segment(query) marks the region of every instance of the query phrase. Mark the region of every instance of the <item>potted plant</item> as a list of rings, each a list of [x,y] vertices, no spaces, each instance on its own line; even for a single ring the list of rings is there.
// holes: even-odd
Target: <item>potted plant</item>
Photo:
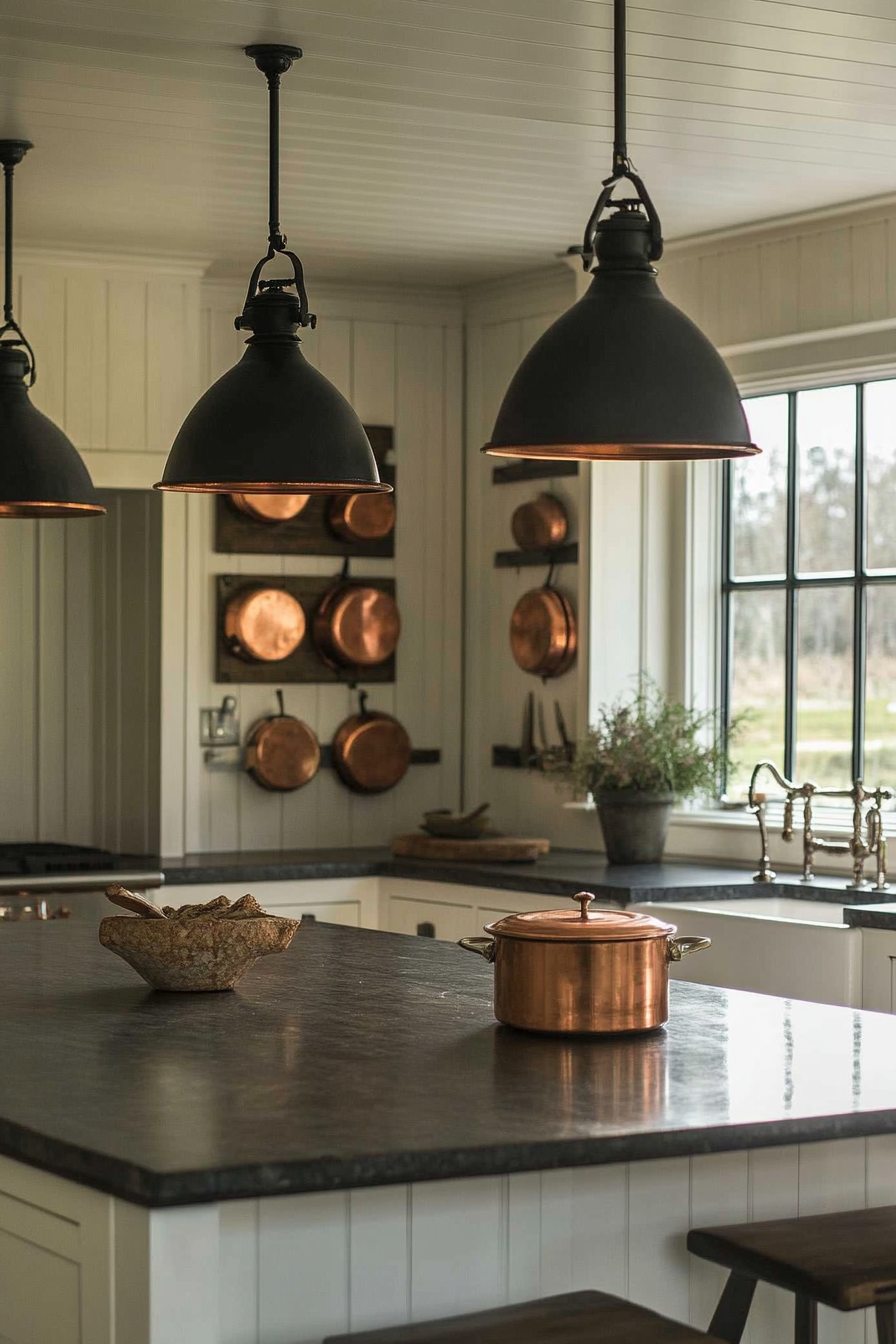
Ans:
[[[717,793],[723,767],[728,761],[713,713],[701,713],[667,697],[654,683],[644,680],[633,695],[600,708],[597,719],[578,744],[570,769],[570,781],[578,794],[591,794],[597,806],[609,864],[656,863],[662,858],[669,818],[674,800]]]

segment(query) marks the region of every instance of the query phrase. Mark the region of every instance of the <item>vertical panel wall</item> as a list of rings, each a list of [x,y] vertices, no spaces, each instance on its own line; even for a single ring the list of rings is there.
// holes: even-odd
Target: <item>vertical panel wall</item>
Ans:
[[[398,788],[375,798],[351,794],[328,769],[295,794],[274,794],[257,787],[240,768],[209,769],[199,744],[199,711],[232,693],[237,699],[243,735],[257,719],[276,710],[275,686],[221,685],[214,682],[215,574],[228,573],[339,575],[340,562],[334,558],[218,555],[213,551],[214,501],[198,496],[165,500],[163,718],[163,850],[167,853],[386,843],[396,831],[415,828],[424,807],[459,803],[461,722],[462,334],[460,300],[449,295],[329,288],[314,294],[319,327],[302,335],[304,353],[350,399],[364,423],[394,425],[398,515],[395,558],[353,561],[353,573],[395,577],[402,624],[395,685],[371,685],[370,707],[398,715],[416,746],[441,750],[440,765],[412,767]],[[205,285],[202,318],[203,382],[210,383],[240,358],[244,339],[232,329],[244,295],[235,285]],[[343,685],[286,685],[286,709],[306,721],[325,744],[357,704],[357,697]]]

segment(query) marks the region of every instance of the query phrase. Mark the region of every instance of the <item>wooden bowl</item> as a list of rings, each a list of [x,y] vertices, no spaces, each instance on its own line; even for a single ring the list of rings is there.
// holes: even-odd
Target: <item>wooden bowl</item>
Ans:
[[[153,919],[124,915],[103,918],[99,927],[99,942],[128,962],[149,985],[158,990],[180,992],[202,992],[232,989],[261,956],[286,950],[299,926],[298,921],[282,917],[266,915],[248,919]]]

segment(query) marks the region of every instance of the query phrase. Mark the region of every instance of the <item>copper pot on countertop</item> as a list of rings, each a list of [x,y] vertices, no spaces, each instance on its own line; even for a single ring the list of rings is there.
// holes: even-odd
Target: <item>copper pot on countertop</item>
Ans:
[[[668,1019],[668,969],[670,962],[711,945],[705,937],[676,937],[676,927],[644,914],[626,910],[587,910],[595,896],[583,891],[574,897],[581,910],[553,910],[508,916],[485,927],[491,938],[461,938],[460,947],[476,952],[495,965],[494,1009],[496,1018],[507,1025],[536,1032],[577,1033],[612,1033],[644,1031],[662,1026]]]

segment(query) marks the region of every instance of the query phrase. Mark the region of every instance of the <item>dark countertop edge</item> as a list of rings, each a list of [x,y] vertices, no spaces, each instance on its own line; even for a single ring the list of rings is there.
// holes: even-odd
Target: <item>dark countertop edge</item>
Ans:
[[[853,927],[896,931],[896,907],[888,909],[877,909],[873,906],[857,906],[844,909],[844,923]]]
[[[875,894],[872,890],[855,892],[840,886],[806,883],[795,872],[790,882],[782,873],[773,884],[753,883],[751,868],[726,869],[715,863],[686,860],[668,862],[670,868],[717,870],[730,874],[728,882],[657,885],[620,881],[612,884],[584,874],[576,878],[545,874],[535,863],[521,863],[508,872],[508,865],[475,864],[396,858],[384,854],[382,858],[277,860],[276,856],[242,860],[235,851],[233,863],[214,862],[207,866],[179,866],[178,860],[161,861],[166,886],[243,882],[320,880],[367,876],[400,878],[526,892],[534,895],[573,896],[585,885],[599,899],[625,903],[673,903],[677,900],[718,900],[757,897],[787,897],[848,906],[868,902]],[[605,865],[604,856],[595,851],[594,860],[602,869]],[[896,892],[879,892],[881,903]],[[554,856],[576,852],[559,849]],[[880,927],[896,927],[895,922]]]
[[[470,1178],[701,1155],[896,1133],[896,1109],[726,1126],[509,1145],[499,1147],[364,1155],[351,1159],[330,1159],[161,1174],[52,1139],[8,1121],[0,1122],[0,1154],[143,1207],[159,1208],[292,1194],[319,1193],[449,1179]]]

